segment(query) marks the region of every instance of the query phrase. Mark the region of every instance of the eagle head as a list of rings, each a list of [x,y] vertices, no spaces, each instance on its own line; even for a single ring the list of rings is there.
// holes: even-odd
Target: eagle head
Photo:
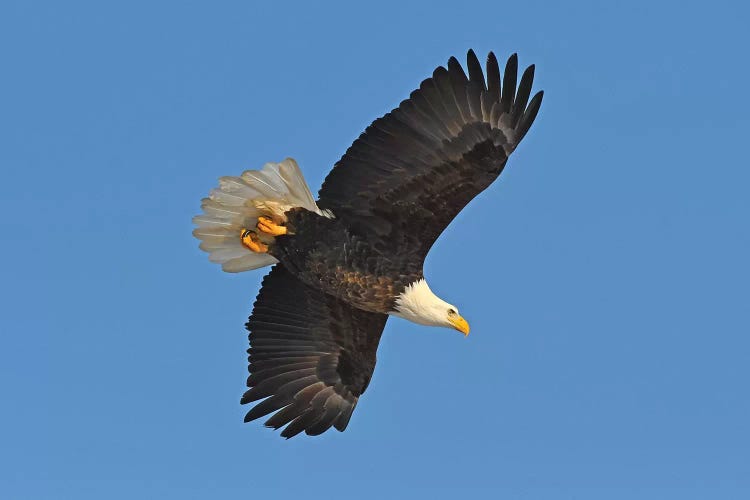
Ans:
[[[456,307],[442,300],[433,293],[423,278],[406,286],[404,290],[395,300],[395,310],[391,314],[419,324],[430,326],[438,326],[452,328],[468,336],[470,330],[468,322],[459,314]]]

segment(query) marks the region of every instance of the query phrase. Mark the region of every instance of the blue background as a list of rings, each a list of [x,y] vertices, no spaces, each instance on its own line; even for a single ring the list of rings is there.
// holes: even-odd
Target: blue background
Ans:
[[[5,2],[0,9],[1,303],[0,497],[10,499],[255,498],[382,498],[386,494],[455,498],[471,494],[523,499],[746,498],[750,495],[750,379],[748,137],[750,130],[747,7],[743,2],[629,2],[616,7],[598,2],[393,2],[306,4],[168,2]],[[442,236],[425,264],[432,287],[471,321],[471,336],[390,319],[381,344],[377,371],[346,432],[285,441],[258,423],[242,424],[246,336],[243,326],[264,272],[229,275],[207,261],[191,234],[191,218],[218,177],[294,156],[315,190],[338,157],[371,121],[391,109],[451,54],[463,59],[470,46],[483,58],[493,49],[501,60],[517,50],[522,66],[537,63],[536,87],[547,90],[540,116],[499,181],[472,202]]]

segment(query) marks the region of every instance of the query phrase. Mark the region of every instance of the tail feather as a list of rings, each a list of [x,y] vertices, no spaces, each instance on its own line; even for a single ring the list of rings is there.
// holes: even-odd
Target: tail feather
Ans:
[[[289,162],[282,162],[278,164],[269,164],[269,169],[275,172],[289,190],[290,195],[301,202],[301,206],[313,211],[319,211],[311,192],[296,162],[293,161]]]
[[[259,216],[268,216],[279,222],[285,222],[285,213],[291,208],[302,207],[322,215],[326,215],[318,208],[299,168],[295,160],[288,158],[279,163],[267,163],[259,170],[247,170],[238,177],[227,176],[219,178],[219,187],[211,190],[208,198],[203,199],[201,205],[203,213],[193,218],[193,222],[198,226],[193,232],[194,236],[201,240],[200,248],[209,253],[209,260],[222,264],[222,269],[227,272],[239,272],[258,268],[273,264],[278,261],[269,254],[252,252],[241,243],[240,234],[242,229],[255,227]],[[260,235],[269,242],[270,236]]]

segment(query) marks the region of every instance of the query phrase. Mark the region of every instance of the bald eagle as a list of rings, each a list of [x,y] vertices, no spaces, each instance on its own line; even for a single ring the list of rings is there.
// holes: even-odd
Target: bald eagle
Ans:
[[[257,402],[246,414],[245,422],[271,414],[265,425],[279,430],[286,439],[301,433],[319,435],[332,427],[343,432],[373,373],[379,341],[389,314],[423,325],[449,327],[467,335],[470,327],[457,308],[434,294],[423,275],[423,262],[433,243],[464,206],[498,177],[511,154],[529,130],[539,110],[544,92],[531,96],[534,66],[527,67],[517,83],[518,63],[516,53],[508,59],[502,76],[494,53],[487,55],[486,77],[473,50],[467,54],[467,74],[455,58],[450,58],[446,67],[441,66],[393,111],[374,121],[343,155],[325,180],[315,201],[296,162],[291,158],[231,177],[222,177],[201,206],[203,213],[193,219],[201,248],[227,272],[239,272],[276,264],[265,278],[246,327],[249,332],[249,376],[241,404]]]

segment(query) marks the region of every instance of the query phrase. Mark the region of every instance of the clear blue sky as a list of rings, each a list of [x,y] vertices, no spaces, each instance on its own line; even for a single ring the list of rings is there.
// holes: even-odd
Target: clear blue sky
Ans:
[[[1,225],[0,495],[3,499],[264,498],[382,498],[388,492],[427,498],[490,497],[493,490],[513,499],[749,498],[750,492],[750,289],[750,168],[747,151],[750,128],[748,7],[739,2],[628,2],[617,8],[594,2],[369,3],[365,6],[234,2],[121,2],[4,2],[0,8],[0,109]],[[457,305],[473,325],[470,337],[390,319],[380,347],[378,368],[345,433],[285,441],[257,423],[242,424],[246,336],[243,326],[264,272],[227,275],[198,251],[190,220],[217,178],[293,155],[314,188],[362,129],[404,99],[437,66],[471,48],[537,64],[537,86],[547,92],[537,121],[499,181],[473,202],[447,230],[428,258],[425,270],[436,292]]]

